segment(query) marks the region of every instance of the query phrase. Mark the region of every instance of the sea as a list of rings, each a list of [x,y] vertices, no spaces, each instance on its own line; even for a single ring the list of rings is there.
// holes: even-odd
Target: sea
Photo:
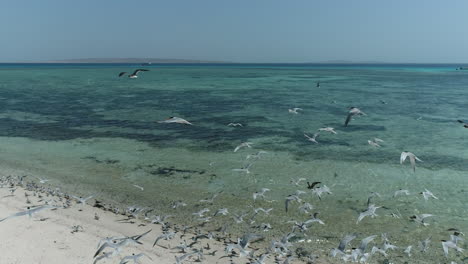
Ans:
[[[458,69],[459,64],[154,64],[143,66],[139,64],[0,64],[0,168],[19,171],[32,181],[47,179],[46,185],[83,198],[89,196],[121,208],[144,208],[148,220],[157,215],[171,215],[170,222],[199,228],[207,232],[221,228],[236,238],[251,232],[264,237],[265,246],[291,232],[295,232],[294,245],[332,263],[342,263],[341,259],[331,257],[330,252],[347,235],[356,235],[348,248],[356,248],[364,237],[378,235],[368,246],[384,247],[385,239],[398,248],[387,250],[387,256],[379,254],[372,256],[369,263],[464,263],[467,255],[450,249],[448,256],[444,256],[441,240],[449,240],[455,229],[468,234],[468,129],[456,120],[468,121],[468,71]],[[414,153],[419,158],[414,171],[408,159],[400,165],[400,156],[403,151]],[[343,126],[350,107],[358,107],[365,115],[354,116],[347,127]],[[194,124],[157,123],[170,117],[180,117]],[[323,127],[333,127],[337,134],[320,131],[315,143],[308,140],[304,134],[311,137]],[[357,219],[372,203],[378,207],[374,216]],[[314,222],[301,229],[299,224],[313,218],[314,213],[324,224]],[[139,68],[149,69],[132,79],[126,76]],[[432,214],[419,224],[414,218],[423,214]],[[431,191],[436,198],[423,199],[424,191]],[[193,214],[205,208],[211,210],[200,217]],[[228,215],[214,214],[221,208],[228,208]],[[316,188],[330,188],[319,197]],[[286,212],[286,198],[295,195],[298,199],[289,201]],[[397,190],[408,190],[409,194],[395,195]],[[268,189],[254,200],[252,194]],[[250,144],[235,151],[236,147],[246,142]],[[273,209],[266,214],[256,208]],[[403,252],[412,245],[411,256]],[[421,241],[431,240],[426,248]],[[376,139],[379,146],[368,144]],[[312,206],[300,209],[306,202]],[[294,108],[301,108],[295,113],[289,112]],[[119,78],[119,72],[128,72]]]

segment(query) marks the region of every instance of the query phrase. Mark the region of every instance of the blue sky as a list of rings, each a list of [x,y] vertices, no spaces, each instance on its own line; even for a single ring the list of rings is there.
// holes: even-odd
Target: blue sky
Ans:
[[[0,10],[0,61],[32,61],[76,58],[133,57],[171,58],[244,62],[316,62],[334,60],[402,62],[468,62],[468,1],[462,0],[441,1],[437,0],[290,0],[171,0],[167,1],[149,0],[128,1],[114,0],[21,0],[5,1]]]

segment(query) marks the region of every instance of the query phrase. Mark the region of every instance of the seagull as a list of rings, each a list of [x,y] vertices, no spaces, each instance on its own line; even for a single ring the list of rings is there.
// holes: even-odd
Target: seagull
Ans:
[[[47,179],[44,179],[37,177],[36,178],[40,180],[38,181],[42,184],[43,184],[47,182],[51,180]]]
[[[306,181],[308,179],[304,178],[300,178],[295,180],[296,179],[291,178],[291,179],[290,183],[294,185],[299,186],[299,185],[302,181]]]
[[[335,249],[335,248],[331,250],[331,255],[334,257],[339,254],[340,255],[345,255],[345,249],[348,244],[357,237],[353,234],[350,235],[346,235],[340,242],[338,248]]]
[[[226,215],[229,213],[227,208],[221,208],[220,210],[219,208],[213,216],[214,217],[221,214],[225,216]]]
[[[146,69],[138,69],[136,70],[132,73],[133,74],[128,75],[128,77],[133,79],[138,78],[138,75],[136,75],[140,72],[146,71],[150,71]],[[119,77],[121,77],[127,73],[128,72],[120,72],[119,75]]]
[[[337,134],[337,133],[334,129],[333,127],[326,127],[322,128],[319,128],[318,131],[323,131],[328,132],[333,134]]]
[[[142,243],[138,241],[142,236],[143,235],[139,236],[131,237],[127,237],[125,238],[120,240],[120,243],[118,240],[114,240],[110,242],[106,242],[102,244],[95,254],[94,257],[95,258],[106,248],[108,247],[113,248],[115,253],[119,253],[121,250],[121,248],[127,245],[131,244],[135,245],[136,244],[140,244]]]
[[[429,245],[431,241],[431,237],[428,237],[428,238],[422,241],[419,241],[419,247],[421,251],[422,252],[426,252],[429,247]]]
[[[317,140],[316,142],[317,137],[321,136],[320,135],[319,133],[316,133],[311,137],[308,135],[304,133],[304,135],[307,139],[308,140],[314,143],[318,144]]]
[[[319,199],[320,201],[321,199],[322,194],[326,193],[328,194],[332,194],[332,193],[329,188],[325,185],[322,185],[324,186],[313,188],[314,187],[313,186],[313,185],[309,187],[311,187],[314,189],[312,189],[312,193],[314,193]]]
[[[296,111],[301,110],[301,111],[304,109],[300,108],[294,108],[292,109],[288,109],[289,114],[290,113],[297,114],[300,113]]]
[[[175,232],[166,232],[157,237],[153,245],[153,247],[155,246],[160,239],[169,240],[173,238],[174,238],[175,234]]]
[[[42,205],[44,206],[34,207],[36,208],[27,207],[27,210],[19,212],[7,217],[0,219],[0,222],[4,221],[8,219],[20,216],[27,215],[31,218],[33,214],[45,209],[52,208],[58,208],[50,205]]]
[[[262,212],[267,215],[269,215],[269,212],[273,210],[273,208],[266,209],[259,207],[261,208],[258,208],[254,209],[254,216],[255,216],[261,212]]]
[[[361,256],[365,257],[365,253],[364,253],[367,248],[368,244],[374,240],[377,236],[378,235],[372,235],[361,240],[360,246],[352,251],[351,257],[352,257],[354,261],[358,261],[359,256]]]
[[[132,185],[135,187],[141,190],[142,191],[144,191],[144,188],[142,186],[136,185]]]
[[[192,215],[195,215],[201,218],[203,218],[205,213],[209,212],[210,210],[207,208],[205,208],[195,213],[192,213]]]
[[[238,127],[237,126],[243,127],[244,126],[240,123],[230,123],[226,126]]]
[[[234,152],[236,152],[240,149],[244,147],[252,148],[251,147],[253,146],[250,145],[254,143],[250,142],[243,142],[234,149]]]
[[[431,214],[421,214],[419,215],[414,215],[410,217],[411,221],[413,221],[420,224],[424,226],[428,226],[429,224],[424,221],[426,219],[424,218],[435,216]]]
[[[374,139],[368,140],[368,144],[374,147],[380,147],[382,146],[378,143],[383,142],[384,142],[383,140],[376,138],[372,138]]]
[[[159,123],[176,123],[188,125],[193,125],[193,124],[186,120],[182,118],[176,117],[170,117],[165,120],[159,121],[157,122]]]
[[[138,260],[140,258],[144,256],[145,256],[151,260],[153,259],[144,253],[140,253],[136,255],[134,254],[130,255],[132,256],[127,256],[122,259],[120,263],[121,264],[125,264],[129,262],[131,260],[133,260],[133,263],[137,264],[140,263]]]
[[[246,158],[246,160],[251,159],[257,160],[260,159],[261,155],[264,154],[268,154],[268,152],[264,151],[259,151],[256,153],[247,155]]]
[[[249,163],[248,165],[241,167],[243,168],[237,169],[232,169],[232,171],[241,172],[245,172],[246,174],[250,174],[250,169],[249,171],[250,167],[254,164],[253,163]]]
[[[412,167],[414,172],[415,172],[416,162],[416,160],[422,162],[422,160],[421,160],[412,153],[410,152],[404,151],[401,153],[400,160],[400,164],[403,164],[407,157],[409,157],[410,161]]]
[[[404,253],[405,253],[409,256],[407,257],[411,257],[411,256],[412,245],[408,246],[404,251]]]
[[[293,201],[298,201],[296,202],[300,203],[303,201],[298,197],[300,196],[294,195],[288,195],[285,200],[285,211],[288,212],[289,204],[289,203]]]
[[[304,222],[305,224],[309,224],[317,222],[318,223],[322,225],[326,225],[325,224],[321,219],[317,218],[317,215],[320,213],[316,212],[313,214],[313,218],[310,219]]]
[[[264,198],[265,200],[265,193],[271,191],[270,189],[266,188],[262,188],[261,191],[260,191],[253,193],[253,199],[255,202],[257,198],[260,197]]]
[[[426,189],[424,190],[426,191],[419,193],[422,194],[425,200],[428,201],[430,197],[431,198],[436,199],[438,200],[438,199],[433,193]]]
[[[85,198],[74,196],[72,195],[70,196],[80,202],[80,204],[85,205],[87,200],[88,200],[94,197],[94,195],[89,196]]]
[[[448,251],[449,248],[452,248],[458,251],[459,252],[463,252],[464,250],[464,249],[457,246],[456,242],[452,240],[446,241],[447,240],[442,240],[442,245],[445,256],[447,257],[449,252]]]
[[[317,88],[320,88],[320,82],[317,82],[316,85]]]
[[[393,198],[397,197],[399,195],[404,195],[402,194],[406,195],[410,195],[410,192],[409,191],[405,189],[405,190],[400,189],[400,190],[395,191],[394,196],[393,194]]]
[[[314,209],[313,205],[312,205],[309,203],[304,203],[298,208],[300,212],[307,214],[309,214],[309,211],[307,210],[312,210]]]
[[[370,204],[367,209],[366,211],[360,213],[360,214],[356,223],[357,225],[364,217],[369,216],[371,216],[373,218],[378,215],[375,213],[378,208],[380,208],[382,207],[378,207],[373,204]]]
[[[212,195],[211,198],[207,199],[209,198],[205,199],[199,200],[200,203],[208,203],[213,204],[214,200],[222,191],[220,192],[218,192]]]
[[[350,107],[349,110],[346,121],[345,122],[345,127],[349,125],[348,124],[351,120],[353,116],[358,115],[366,115],[366,114],[356,107]]]
[[[244,213],[238,214],[233,213],[233,218],[237,224],[244,222],[244,219],[243,218],[248,215],[248,213]]]
[[[463,124],[464,128],[468,128],[468,123],[465,123],[465,122],[461,120],[457,120],[458,122]]]

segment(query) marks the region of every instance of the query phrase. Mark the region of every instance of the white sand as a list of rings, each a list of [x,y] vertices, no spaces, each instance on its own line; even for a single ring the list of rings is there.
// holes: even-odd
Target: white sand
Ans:
[[[135,224],[120,223],[115,220],[126,219],[124,215],[117,215],[88,205],[84,206],[73,203],[72,208],[52,210],[48,209],[41,211],[29,218],[27,215],[8,219],[0,223],[0,264],[65,264],[74,264],[93,263],[93,258],[100,240],[105,237],[116,236],[130,236],[140,234],[152,229],[151,233],[141,239],[142,245],[134,246],[128,246],[117,256],[99,261],[98,263],[120,263],[120,259],[133,253],[137,254],[142,252],[148,255],[153,260],[142,258],[140,263],[175,263],[175,257],[177,250],[164,249],[158,246],[152,247],[156,237],[162,233],[160,225],[148,224],[144,226],[139,226],[142,222],[137,220]],[[26,203],[25,190],[20,188],[15,191],[15,196],[3,197],[10,194],[9,188],[0,188],[0,219],[25,210]],[[224,253],[224,248],[220,243],[213,240],[205,240],[202,245],[206,246],[207,241],[213,248],[218,250],[216,257],[206,256],[205,263],[229,263],[229,258],[219,259]],[[180,244],[179,234],[174,239],[167,241],[160,240],[158,244],[172,248]],[[71,233],[72,227],[78,225],[84,228],[82,232]],[[38,205],[38,198],[30,196],[33,205]],[[99,220],[94,219],[95,214],[99,215]],[[191,234],[185,238],[190,241]],[[204,251],[212,252],[213,249]]]

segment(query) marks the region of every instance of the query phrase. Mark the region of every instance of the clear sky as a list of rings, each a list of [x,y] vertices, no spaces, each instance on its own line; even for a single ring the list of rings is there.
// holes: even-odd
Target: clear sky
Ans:
[[[131,1],[115,0],[0,0],[0,61],[28,61],[79,58],[139,57],[230,61],[235,62],[317,62],[333,60],[402,62],[468,62],[468,1],[464,0],[236,0],[135,0]]]

